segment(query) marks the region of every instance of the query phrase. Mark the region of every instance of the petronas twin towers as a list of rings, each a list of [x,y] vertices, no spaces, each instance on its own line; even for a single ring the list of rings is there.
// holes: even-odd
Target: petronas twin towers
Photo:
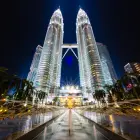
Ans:
[[[44,43],[40,60],[38,68],[37,73],[35,80],[35,87],[38,89],[49,92],[48,91],[48,90],[54,93],[56,93],[58,89],[60,86],[60,81],[61,67],[62,49],[61,47],[63,43],[63,35],[64,33],[63,28],[64,24],[63,23],[63,18],[60,9],[57,9],[53,14],[50,21],[45,39]],[[52,91],[53,90],[55,91]]]
[[[106,83],[103,66],[102,64],[101,57],[99,54],[98,44],[96,43],[92,28],[90,22],[90,21],[86,13],[80,8],[77,16],[76,23],[77,46],[78,52],[79,69],[80,75],[80,84],[82,91],[83,96],[86,98],[91,93],[92,93],[97,89],[101,89]],[[62,14],[60,10],[61,9],[57,9],[53,14],[50,20],[44,43],[40,57],[40,61],[38,63],[38,67],[35,74],[34,81],[33,80],[34,85],[37,89],[42,90],[49,93],[58,93],[60,86],[61,71],[62,53],[63,40],[64,32],[64,26]],[[115,80],[116,79],[115,74],[111,75],[113,70],[112,71],[108,68],[107,71],[109,72],[111,80],[110,85],[111,83],[112,85]],[[113,69],[113,65],[112,64],[112,69]]]

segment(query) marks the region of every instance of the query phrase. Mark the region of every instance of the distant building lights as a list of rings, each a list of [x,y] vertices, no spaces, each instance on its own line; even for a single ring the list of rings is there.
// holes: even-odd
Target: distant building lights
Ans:
[[[66,89],[69,90],[70,90],[70,86],[66,86]]]
[[[74,86],[71,86],[71,90],[75,89],[74,88]]]

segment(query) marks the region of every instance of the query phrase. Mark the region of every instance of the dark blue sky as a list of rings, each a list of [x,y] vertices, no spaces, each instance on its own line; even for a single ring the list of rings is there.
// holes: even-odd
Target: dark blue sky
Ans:
[[[79,9],[79,5],[86,11],[90,19],[93,29],[96,40],[103,43],[107,45],[118,76],[123,75],[123,67],[127,62],[136,61],[140,62],[139,51],[140,53],[139,44],[139,24],[138,20],[139,16],[139,8],[137,3],[133,1],[129,2],[128,0],[16,0],[12,1],[4,1],[0,2],[0,14],[1,19],[0,26],[0,65],[8,68],[11,73],[15,73],[21,76],[26,77],[30,66],[35,49],[38,44],[43,45],[44,40],[50,18],[55,10],[56,10],[60,5],[64,20],[64,43],[76,43],[76,25],[75,27],[77,13]],[[66,62],[71,63],[71,65],[63,64],[62,71],[62,81],[74,81],[78,76],[78,69],[76,60],[74,56],[70,53],[66,58]]]
[[[62,66],[61,77],[62,75],[61,81],[61,85],[65,85],[69,84],[80,85],[79,78],[79,67],[77,58],[76,58],[71,50],[69,50],[67,54],[64,58],[62,62]],[[78,49],[73,49],[73,50],[78,57],[77,50]],[[63,51],[63,55],[64,55],[67,49],[64,49]]]

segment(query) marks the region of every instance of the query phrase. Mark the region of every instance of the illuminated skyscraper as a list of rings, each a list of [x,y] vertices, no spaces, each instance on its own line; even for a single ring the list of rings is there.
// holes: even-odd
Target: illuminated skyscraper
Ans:
[[[97,46],[93,32],[89,19],[86,13],[81,9],[80,9],[77,16],[76,30],[78,47],[79,66],[80,74],[80,83],[82,87],[84,96],[87,97],[88,97],[88,93],[91,93],[98,89],[102,88],[104,84],[104,80],[102,70],[100,58]]]
[[[115,83],[117,79],[117,77],[113,64],[108,51],[107,49],[107,45],[106,47],[105,45],[101,43],[97,43],[97,45],[100,57],[102,68],[104,80],[105,84],[107,84],[111,85]]]
[[[61,67],[62,61],[69,50],[71,50],[79,62],[80,81],[80,85],[82,90],[83,97],[86,98],[91,99],[92,95],[95,91],[96,90],[103,89],[104,85],[107,84],[112,84],[116,81],[117,77],[110,57],[107,49],[106,46],[100,43],[96,43],[96,42],[90,22],[90,21],[86,13],[81,8],[79,11],[77,17],[76,26],[77,44],[63,44],[63,18],[60,9],[57,9],[53,14],[50,21],[46,35],[43,47],[39,46],[37,47],[36,52],[33,59],[29,74],[27,79],[33,82],[36,89],[44,91],[48,93],[54,93],[59,94],[58,90],[60,86],[61,71]],[[67,48],[67,50],[63,56],[62,58],[62,52],[63,48]],[[73,48],[77,48],[78,50],[78,57],[76,54],[73,50]]]
[[[129,63],[124,66],[125,72],[130,73],[140,73],[140,63],[134,62],[133,63]]]
[[[30,69],[30,73],[29,71],[27,79],[28,80],[34,83],[37,72],[38,67],[41,55],[42,49],[42,48],[39,44],[36,49],[36,51],[34,55]]]
[[[35,85],[34,85],[37,89],[47,92],[57,93],[55,91],[59,88],[60,84],[61,63],[62,51],[61,47],[63,43],[63,18],[60,9],[59,9],[55,11],[52,16],[49,24],[45,39],[41,56],[38,69],[37,74],[35,81]]]

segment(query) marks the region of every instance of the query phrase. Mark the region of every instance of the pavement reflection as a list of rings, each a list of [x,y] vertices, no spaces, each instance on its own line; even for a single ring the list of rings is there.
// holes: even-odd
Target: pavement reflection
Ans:
[[[106,138],[96,129],[94,125],[89,123],[87,119],[84,118],[78,114],[73,110],[71,111],[72,115],[71,122],[71,132],[69,136],[69,110],[67,110],[64,114],[55,121],[49,126],[45,128],[45,130],[34,140],[94,140],[107,140],[107,138]]]
[[[5,119],[0,121],[0,140],[5,139],[3,138],[8,137],[10,139],[11,136],[12,138],[12,134],[15,133],[16,133],[15,136],[18,136],[22,134],[20,133],[24,134],[26,133],[35,127],[37,127],[37,126],[46,122],[50,120],[55,116],[60,113],[59,111],[55,111],[53,112],[49,112],[41,114],[27,115],[29,116],[19,117],[15,117],[14,119],[12,118],[13,119],[7,118]]]
[[[112,131],[125,137],[134,136],[135,137],[140,138],[140,120],[136,119],[136,118],[131,116],[115,115],[107,115],[99,113],[87,111],[85,111],[83,115],[88,118],[94,121],[95,122],[100,124],[108,128],[109,129],[113,130]]]

